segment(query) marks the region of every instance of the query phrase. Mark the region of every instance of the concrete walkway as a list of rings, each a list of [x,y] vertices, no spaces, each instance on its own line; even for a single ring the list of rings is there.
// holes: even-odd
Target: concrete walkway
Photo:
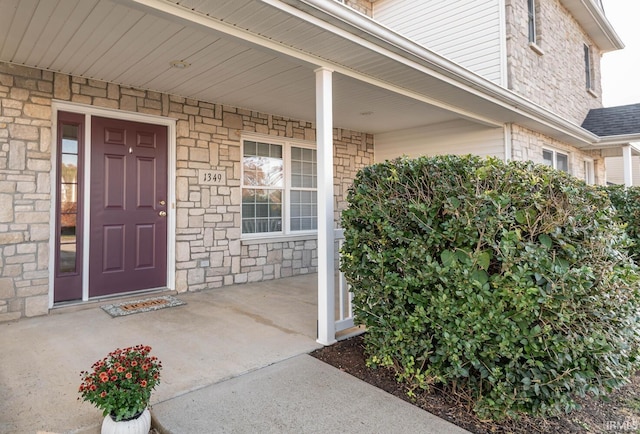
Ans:
[[[232,433],[236,434],[323,433],[338,433],[361,434],[388,433],[459,434],[468,432],[456,426],[326,364],[308,355],[302,355],[203,389],[155,405],[152,410],[152,419],[156,428],[162,433]]]
[[[141,344],[150,345],[163,364],[161,383],[152,396],[152,415],[155,426],[170,433],[328,432],[335,431],[350,432],[399,432],[383,430],[382,420],[395,421],[398,417],[408,423],[418,423],[421,428],[412,432],[462,432],[455,427],[306,355],[320,346],[316,342],[316,276],[312,275],[231,287],[197,293],[176,295],[187,305],[111,319],[99,306],[110,301],[79,309],[64,309],[47,316],[0,324],[0,433],[98,433],[102,418],[101,413],[89,403],[78,401],[79,374],[115,348]],[[356,423],[345,430],[343,423]]]

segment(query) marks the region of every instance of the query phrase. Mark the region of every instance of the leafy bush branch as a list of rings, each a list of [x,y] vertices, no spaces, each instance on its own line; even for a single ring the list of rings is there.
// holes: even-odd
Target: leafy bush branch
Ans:
[[[481,418],[513,417],[522,412],[538,415],[553,415],[576,408],[575,395],[601,395],[623,384],[637,367],[640,338],[637,324],[640,301],[637,268],[626,252],[631,242],[616,217],[607,193],[551,168],[526,162],[504,163],[496,159],[448,156],[431,158],[401,159],[368,167],[360,171],[348,196],[349,208],[341,215],[345,236],[341,267],[353,289],[357,321],[367,326],[366,341],[370,364],[394,367],[398,378],[414,388],[426,388],[435,384],[443,385],[468,400]]]

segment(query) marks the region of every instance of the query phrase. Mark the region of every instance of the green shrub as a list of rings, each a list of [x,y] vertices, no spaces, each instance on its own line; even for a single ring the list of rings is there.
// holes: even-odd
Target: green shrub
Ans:
[[[616,209],[618,218],[624,223],[626,232],[633,244],[629,248],[629,252],[637,265],[640,261],[640,187],[632,187],[626,188],[621,185],[603,187],[606,192],[607,192],[612,203]]]
[[[399,380],[408,383],[413,390],[438,384],[470,402],[480,417],[500,418],[517,416],[521,412],[537,415],[553,415],[577,407],[573,397],[587,393],[601,395],[625,382],[636,367],[640,336],[636,325],[640,298],[636,268],[625,252],[627,238],[613,217],[614,212],[605,193],[563,173],[527,162],[504,163],[495,159],[447,156],[412,160],[401,159],[364,168],[357,176],[348,197],[349,207],[342,215],[345,239],[341,266],[353,291],[357,322],[367,326],[365,338],[370,364],[394,367]]]

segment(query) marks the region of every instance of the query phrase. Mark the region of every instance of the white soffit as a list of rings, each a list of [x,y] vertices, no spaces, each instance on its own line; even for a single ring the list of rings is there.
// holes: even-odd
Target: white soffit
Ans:
[[[137,88],[146,89],[313,122],[315,118],[315,77],[313,72],[317,64],[277,52],[184,20],[177,20],[130,1],[90,0],[0,0],[0,60],[8,62]],[[339,127],[374,133],[459,118],[457,114],[337,73],[334,76],[335,124]],[[284,37],[309,41],[320,48],[326,32],[254,0],[182,2],[181,7],[195,7],[199,4],[213,6],[220,20],[239,19],[236,25],[257,26],[258,31],[272,29]],[[340,41],[328,38],[324,48],[330,52],[340,48]],[[191,65],[184,69],[171,68],[170,62],[180,59]],[[375,63],[375,59],[362,59],[358,61]]]

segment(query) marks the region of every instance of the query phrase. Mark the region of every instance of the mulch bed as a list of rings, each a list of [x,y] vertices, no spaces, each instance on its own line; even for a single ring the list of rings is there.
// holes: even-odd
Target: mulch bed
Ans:
[[[373,369],[367,367],[362,336],[357,336],[320,349],[310,354],[316,358],[448,421],[476,434],[493,433],[499,434],[503,433],[524,434],[538,433],[553,434],[580,433],[603,433],[640,432],[640,376],[635,376],[630,384],[612,393],[608,398],[609,402],[605,402],[601,399],[585,398],[579,401],[583,409],[558,418],[538,419],[524,417],[519,420],[508,420],[499,423],[479,420],[469,408],[446,393],[434,388],[427,392],[418,391],[415,400],[410,398],[405,387],[395,381],[393,373],[388,369],[383,368]]]

